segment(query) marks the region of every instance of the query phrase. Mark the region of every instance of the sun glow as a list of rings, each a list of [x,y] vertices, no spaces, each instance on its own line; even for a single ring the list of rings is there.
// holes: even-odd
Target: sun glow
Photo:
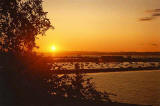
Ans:
[[[53,45],[52,44],[51,49],[52,53],[54,51],[56,51],[56,47]]]

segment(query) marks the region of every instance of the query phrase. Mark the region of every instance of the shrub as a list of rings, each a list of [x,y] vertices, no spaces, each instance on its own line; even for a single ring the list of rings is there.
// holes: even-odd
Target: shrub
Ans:
[[[110,103],[111,101],[109,98],[109,94],[105,92],[101,92],[96,90],[94,83],[92,83],[90,78],[84,78],[84,75],[77,70],[74,74],[68,74],[58,75],[54,73],[53,69],[51,64],[48,64],[48,61],[44,58],[40,56],[38,56],[34,54],[25,54],[25,56],[17,55],[19,56],[3,56],[3,59],[7,59],[6,60],[5,64],[3,64],[4,70],[8,73],[4,76],[7,81],[8,89],[7,93],[8,92],[12,92],[11,95],[15,98],[13,103],[26,105],[35,104],[33,105],[43,104],[47,105],[62,104],[64,103],[70,105],[74,103],[74,104],[78,104],[99,103]]]

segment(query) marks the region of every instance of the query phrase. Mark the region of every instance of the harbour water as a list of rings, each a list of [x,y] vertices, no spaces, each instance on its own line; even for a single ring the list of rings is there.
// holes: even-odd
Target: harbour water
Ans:
[[[145,70],[147,71],[137,71],[119,72],[115,72],[97,73],[90,73],[85,76],[90,77],[92,77],[97,89],[102,91],[106,91],[118,95],[116,96],[110,96],[113,101],[115,101],[134,104],[151,105],[156,106],[160,106],[160,70],[155,70],[149,71]]]
[[[61,69],[74,70],[75,68],[75,64],[79,63],[77,64],[79,64],[81,69],[100,69],[115,68],[130,68],[128,67],[133,68],[143,67],[141,68],[148,67],[160,67],[160,62],[105,62],[107,63],[97,62],[98,63],[94,62],[60,62],[56,63],[56,62],[52,64],[55,69],[54,70],[61,68]]]

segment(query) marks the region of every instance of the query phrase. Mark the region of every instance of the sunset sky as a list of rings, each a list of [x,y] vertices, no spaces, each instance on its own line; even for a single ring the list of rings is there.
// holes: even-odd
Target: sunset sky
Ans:
[[[44,0],[43,7],[44,5],[44,10],[48,12],[48,17],[51,21],[55,28],[55,30],[49,30],[44,37],[40,37],[36,44],[40,47],[39,51],[46,52],[54,45],[58,51],[94,51],[113,52],[142,51],[160,51],[160,17],[153,20],[147,21],[141,21],[138,19],[152,15],[149,11],[155,9],[160,8],[160,0]]]

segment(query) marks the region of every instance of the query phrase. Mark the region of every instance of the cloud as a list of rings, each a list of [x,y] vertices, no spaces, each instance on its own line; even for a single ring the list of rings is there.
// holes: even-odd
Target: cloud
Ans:
[[[157,43],[142,43],[138,45],[143,46],[147,46],[158,47],[160,45]]]
[[[156,47],[159,45],[155,43],[151,43],[150,45]]]
[[[148,17],[144,17],[139,20],[142,21],[150,21],[158,17],[160,17],[160,9],[154,9],[153,10],[149,10],[145,11],[147,12],[151,15]]]
[[[160,12],[160,9],[154,9],[153,12]]]
[[[145,18],[141,18],[140,21],[150,21],[154,18],[150,17],[143,17]]]
[[[155,17],[153,16],[157,17],[155,16],[160,16],[160,13],[153,13],[152,16]]]

